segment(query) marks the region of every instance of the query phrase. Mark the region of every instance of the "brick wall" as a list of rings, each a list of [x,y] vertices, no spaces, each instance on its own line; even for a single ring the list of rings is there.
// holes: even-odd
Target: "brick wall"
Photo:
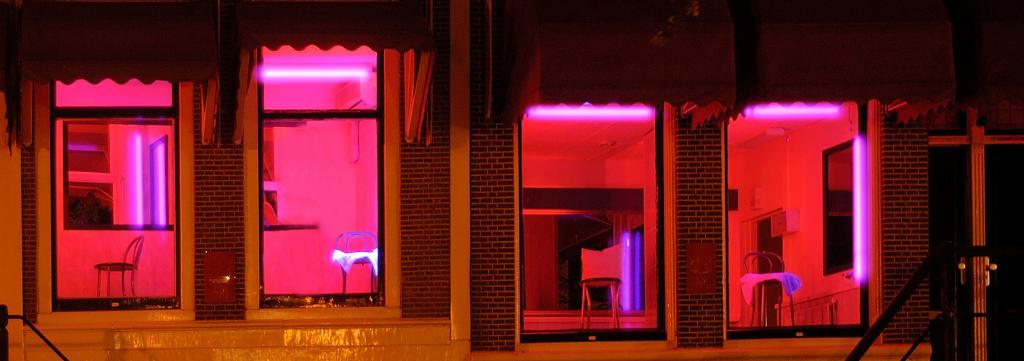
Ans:
[[[436,55],[434,68],[429,120],[432,134],[430,144],[407,144],[403,142],[400,148],[401,158],[401,237],[402,317],[429,318],[443,318],[449,316],[450,304],[450,162],[449,119],[450,97],[449,67],[450,63],[449,4],[448,0],[436,0],[431,2],[432,22]]]
[[[21,171],[22,243],[23,301],[23,314],[32,321],[36,321],[38,312],[36,271],[37,249],[37,224],[36,189],[35,146],[22,147],[20,157]]]
[[[919,124],[906,125],[888,122],[883,125],[881,162],[882,212],[881,216],[883,307],[889,304],[927,255],[929,231],[928,216],[928,136],[926,127]],[[928,324],[929,299],[927,287],[929,281],[925,280],[883,334],[883,341],[890,343],[912,343]]]
[[[220,2],[223,27],[220,40],[223,48],[221,52],[220,86],[222,90],[217,132],[217,141],[210,145],[202,145],[200,123],[201,117],[199,91],[194,91],[194,138],[195,236],[195,298],[197,320],[221,320],[244,319],[245,264],[244,255],[244,170],[242,145],[232,144],[232,135],[234,130],[237,80],[237,39],[235,29],[234,12],[236,1],[229,0]],[[205,302],[205,254],[216,251],[233,252],[235,269],[234,302],[227,304],[211,304]]]
[[[470,262],[471,282],[471,329],[472,349],[479,351],[510,351],[514,349],[516,316],[515,305],[515,244],[518,240],[515,231],[515,173],[514,142],[516,135],[512,121],[486,119],[486,56],[489,46],[500,49],[500,31],[494,31],[495,43],[488,45],[486,36],[487,12],[484,0],[476,0],[470,2],[470,88],[471,123],[470,134],[470,204],[471,258]],[[500,30],[500,24],[492,24],[496,29]],[[495,4],[495,9],[501,9],[500,4]],[[495,84],[495,90],[504,85]],[[497,65],[492,71],[498,73]],[[494,16],[500,20],[500,13]]]
[[[515,305],[515,246],[517,239],[514,224],[516,215],[514,208],[515,191],[514,130],[512,124],[501,122],[488,122],[476,118],[471,127],[470,152],[470,197],[471,257],[470,264],[471,290],[471,332],[473,350],[509,351],[514,349],[516,316]]]
[[[195,93],[194,153],[195,221],[195,260],[196,320],[227,320],[244,318],[244,287],[245,281],[244,242],[244,170],[242,145],[231,144],[233,128],[233,111],[224,112],[221,117],[218,132],[219,143],[208,145],[201,145],[201,137],[198,89]],[[231,304],[210,304],[205,302],[205,254],[214,251],[226,251],[234,254],[235,299]],[[233,110],[233,105],[229,106],[225,103],[222,107]],[[232,113],[231,117],[224,117],[224,113]]]
[[[679,347],[714,347],[723,345],[723,292],[721,282],[722,277],[723,227],[723,194],[722,128],[720,122],[709,122],[696,129],[690,129],[688,122],[682,122],[677,126],[676,141],[676,208],[677,220],[676,224],[678,272],[677,286],[677,334]],[[714,275],[703,275],[700,277],[713,277],[713,291],[703,293],[687,293],[687,244],[711,244],[714,249]]]

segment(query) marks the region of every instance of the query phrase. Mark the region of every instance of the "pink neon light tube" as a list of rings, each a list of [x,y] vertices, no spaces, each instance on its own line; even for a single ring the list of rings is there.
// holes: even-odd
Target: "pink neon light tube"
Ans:
[[[858,135],[854,140],[853,145],[853,178],[854,183],[853,196],[853,216],[854,278],[858,283],[863,284],[866,279],[866,270],[865,263],[867,255],[867,231],[868,217],[867,212],[868,200],[866,168],[865,141],[863,136]]]
[[[275,80],[310,81],[327,81],[349,79],[365,79],[370,77],[370,70],[366,68],[359,68],[349,67],[345,68],[335,67],[310,67],[304,66],[282,67],[273,66],[275,67],[263,67],[260,71],[261,79],[269,81]]]
[[[538,105],[527,108],[526,113],[526,117],[532,120],[573,121],[615,120],[618,121],[645,121],[652,120],[655,114],[653,108],[646,106],[639,105],[625,106],[595,106],[586,104],[579,106],[567,106],[563,105],[557,106]]]
[[[744,116],[748,118],[759,119],[795,119],[818,118],[835,118],[839,116],[841,108],[839,105],[830,104],[800,105],[759,104],[747,107],[744,111]]]
[[[632,271],[633,269],[630,255],[632,255],[631,238],[631,233],[628,231],[624,231],[619,242],[624,245],[621,257],[621,272],[622,276],[620,290],[621,288],[620,297],[622,300],[622,306],[624,310],[633,310],[633,281],[635,276]]]

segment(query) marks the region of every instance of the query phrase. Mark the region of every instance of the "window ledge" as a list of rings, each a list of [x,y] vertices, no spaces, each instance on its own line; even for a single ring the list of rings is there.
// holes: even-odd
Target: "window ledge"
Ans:
[[[584,341],[576,342],[523,343],[519,343],[516,351],[527,352],[565,352],[588,351],[617,351],[669,349],[673,348],[669,342],[664,340],[657,340],[655,341],[602,341],[588,342]]]
[[[608,347],[584,342],[575,347],[545,350],[526,350],[520,349],[516,352],[472,352],[471,358],[475,361],[535,361],[556,359],[565,360],[586,360],[590,361],[607,360],[680,360],[728,360],[753,359],[794,360],[841,359],[848,355],[853,346],[848,347],[832,346],[802,346],[792,347],[787,343],[776,344],[772,347],[745,346],[738,348],[680,348],[660,346],[644,347],[640,345]],[[886,360],[899,359],[907,350],[910,344],[888,344],[873,346],[866,355],[865,360]],[[927,359],[931,353],[929,344],[923,344],[914,352],[914,358]]]
[[[44,331],[74,331],[128,329],[158,329],[163,330],[186,329],[227,329],[261,327],[322,327],[345,328],[388,327],[449,327],[451,322],[446,318],[427,318],[403,319],[398,316],[389,318],[363,314],[362,317],[326,317],[312,318],[308,312],[305,318],[287,318],[282,313],[274,314],[275,318],[271,318],[265,313],[261,319],[203,321],[194,321],[194,311],[95,311],[49,314],[40,314],[37,326]],[[308,310],[285,310],[298,314]],[[254,312],[262,311],[248,311],[247,316]]]
[[[155,326],[163,327],[171,323],[183,321],[191,321],[195,319],[195,311],[175,310],[114,310],[110,311],[72,311],[48,313],[39,313],[38,322],[41,328],[50,329],[67,329],[94,328],[99,324],[111,327],[124,326],[140,327]]]
[[[246,310],[246,319],[251,320],[347,320],[357,323],[361,320],[370,320],[370,322],[377,323],[382,319],[401,319],[401,309],[396,307],[339,307],[335,308],[288,308],[276,309],[270,308],[251,310]]]

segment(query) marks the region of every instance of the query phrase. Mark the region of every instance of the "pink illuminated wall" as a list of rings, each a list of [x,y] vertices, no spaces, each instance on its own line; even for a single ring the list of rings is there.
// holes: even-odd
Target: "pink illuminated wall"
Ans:
[[[136,264],[135,297],[176,297],[176,241],[174,232],[176,189],[174,133],[169,121],[131,119],[90,119],[68,120],[60,119],[56,122],[55,143],[60,148],[67,142],[69,155],[76,156],[75,152],[97,152],[109,159],[109,168],[84,171],[81,164],[69,163],[67,179],[63,170],[65,166],[64,152],[55,152],[56,209],[56,275],[57,297],[61,299],[97,298],[97,263],[123,262],[126,247],[137,236],[144,236],[143,250]],[[68,181],[70,188],[87,184],[109,185],[113,193],[108,195],[112,200],[112,225],[95,225],[91,229],[66,224],[67,214],[64,186]],[[123,292],[119,272],[111,276],[110,293],[113,297],[131,296],[130,292]],[[106,273],[102,273],[101,297],[107,297]],[[68,128],[68,142],[62,130],[66,124]],[[154,230],[141,230],[142,226],[153,226]],[[150,148],[151,144],[164,144],[160,147]],[[154,172],[155,166],[162,167],[162,171]],[[151,149],[159,149],[155,158]],[[125,282],[129,285],[130,273]]]
[[[68,84],[57,81],[56,86],[55,102],[57,107],[172,107],[173,96],[173,87],[171,83],[166,81],[156,81],[146,84],[134,79],[120,85],[112,80],[108,79],[95,84],[90,83],[85,80],[78,80]]]
[[[612,231],[610,242],[624,244],[620,303],[624,313],[621,323],[623,328],[652,328],[657,326],[658,305],[657,242],[658,199],[656,169],[656,134],[653,108],[641,105],[540,105],[528,107],[522,123],[522,188],[630,189],[643,190],[643,209],[632,213],[617,211],[582,212],[589,217],[609,220]],[[524,331],[548,331],[580,328],[578,309],[572,310],[559,306],[559,279],[559,253],[566,245],[560,245],[557,217],[574,212],[552,209],[524,209],[524,270],[525,284]],[[641,240],[617,233],[642,226],[644,236]],[[645,261],[639,265],[630,256],[637,249],[642,249]],[[595,328],[611,327],[606,321],[595,321]],[[645,278],[641,288],[640,273]]]
[[[262,62],[257,71],[264,90],[263,105],[264,110],[371,110],[377,108],[377,53],[365,46],[352,50],[339,46],[324,50],[311,46],[297,50],[288,46],[276,49],[262,48]]]
[[[272,171],[268,170],[264,180],[264,189],[276,191],[276,222],[271,226],[305,226],[313,229],[267,230],[263,232],[263,267],[264,293],[270,295],[342,294],[342,271],[340,265],[331,261],[331,252],[336,248],[335,239],[344,232],[378,232],[378,182],[377,125],[374,119],[347,120],[315,120],[297,123],[286,126],[264,127],[264,163],[272,159]],[[348,293],[370,292],[370,266],[355,265],[348,274]],[[341,246],[342,251],[371,251],[374,245],[358,246],[365,249],[345,249]]]
[[[739,280],[742,275],[742,256],[756,250],[756,222],[778,211],[796,211],[799,215],[798,230],[782,235],[784,269],[800,278],[802,285],[794,294],[796,325],[826,325],[831,323],[827,316],[830,302],[837,304],[836,325],[860,324],[860,284],[854,279],[853,269],[825,276],[823,266],[823,191],[823,151],[852,140],[857,136],[856,108],[852,103],[839,106],[800,108],[791,114],[776,108],[771,112],[735,120],[728,125],[728,188],[738,190],[738,210],[728,212],[729,321],[732,328],[751,327],[751,306],[744,303]],[[783,308],[783,326],[790,326],[788,298]],[[854,188],[855,180],[845,184],[833,184],[834,188]],[[853,167],[841,173],[849,177],[853,175]]]

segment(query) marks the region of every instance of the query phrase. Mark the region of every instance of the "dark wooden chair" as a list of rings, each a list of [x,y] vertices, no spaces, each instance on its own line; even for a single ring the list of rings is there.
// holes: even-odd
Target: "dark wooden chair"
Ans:
[[[111,297],[111,274],[115,272],[119,272],[121,277],[121,296],[124,297],[126,289],[125,285],[125,274],[131,272],[127,289],[130,288],[130,295],[135,297],[135,276],[144,243],[144,237],[140,235],[130,242],[125,251],[122,262],[99,263],[94,266],[97,271],[97,298],[100,294],[101,288],[102,273],[107,271],[107,297]]]

